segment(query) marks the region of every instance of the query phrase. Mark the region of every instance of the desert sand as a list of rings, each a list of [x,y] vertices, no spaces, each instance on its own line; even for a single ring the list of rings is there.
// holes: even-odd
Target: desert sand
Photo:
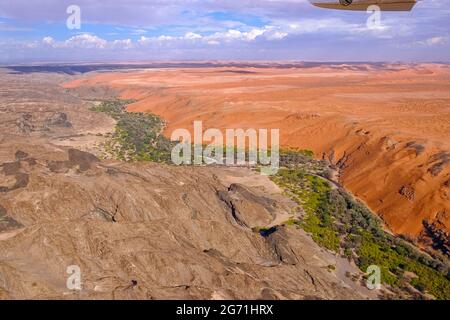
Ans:
[[[137,100],[128,107],[129,111],[144,111],[156,114],[168,121],[164,134],[170,137],[173,130],[180,128],[192,129],[193,120],[202,120],[205,128],[280,128],[281,146],[302,148],[313,150],[316,157],[328,160],[340,168],[340,182],[379,215],[393,232],[417,239],[422,238],[425,220],[440,230],[450,230],[450,66],[437,64],[382,64],[334,65],[328,64],[323,66],[293,67],[256,66],[252,67],[180,68],[149,69],[130,72],[110,72],[84,76],[65,84],[64,88],[106,87],[114,89],[123,98]]]

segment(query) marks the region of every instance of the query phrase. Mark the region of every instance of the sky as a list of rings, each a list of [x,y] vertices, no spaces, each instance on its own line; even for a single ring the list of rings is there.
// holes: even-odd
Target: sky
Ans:
[[[249,61],[253,60],[340,61],[417,61],[450,62],[450,0],[421,0],[411,12],[382,12],[378,23],[374,13],[331,10],[314,7],[306,0],[0,0],[0,64],[47,62],[120,61],[242,60]],[[75,11],[67,10],[72,4],[80,9],[80,29],[74,28],[77,21]]]

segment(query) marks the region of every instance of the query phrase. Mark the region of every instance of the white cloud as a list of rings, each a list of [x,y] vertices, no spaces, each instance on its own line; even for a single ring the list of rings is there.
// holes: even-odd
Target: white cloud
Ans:
[[[212,45],[229,44],[243,42],[252,42],[257,40],[266,41],[279,41],[291,36],[298,36],[304,34],[312,34],[332,28],[334,33],[347,34],[359,34],[368,30],[363,24],[351,24],[335,18],[330,18],[326,19],[308,19],[300,21],[296,23],[286,23],[280,22],[275,25],[268,25],[259,28],[246,26],[241,26],[241,30],[237,29],[230,29],[210,34],[202,34],[197,32],[189,31],[182,36],[162,35],[151,37],[141,36],[139,40],[135,41],[128,39],[121,39],[109,41],[88,33],[79,34],[59,43],[49,36],[42,39],[42,44],[56,48],[74,48],[91,49],[120,48],[124,49],[137,48],[146,48],[152,46],[160,46],[171,45],[172,47],[197,44]]]
[[[188,32],[183,36],[176,37],[174,36],[163,35],[156,37],[148,37],[142,36],[137,42],[142,45],[172,42],[202,41],[204,43],[217,45],[223,42],[247,41],[248,42],[253,41],[263,36],[267,40],[277,40],[282,39],[288,35],[286,32],[282,32],[271,26],[267,26],[263,28],[253,28],[247,31],[242,31],[235,29],[231,29],[221,32],[217,32],[210,35],[202,35],[198,33]]]
[[[147,30],[141,29],[136,29],[132,30],[131,34],[135,35],[139,35],[147,33]]]
[[[94,35],[93,35],[85,33],[83,34],[77,35],[70,38],[65,41],[62,45],[63,47],[74,48],[105,48],[107,44],[107,41]]]
[[[367,29],[365,24],[350,23],[338,18],[323,18],[321,19],[305,19],[294,23],[290,23],[284,27],[289,33],[297,34],[307,34],[324,32],[333,34],[340,33],[347,33],[351,34],[356,32],[360,32]]]
[[[175,40],[176,38],[172,36],[162,35],[156,38],[159,41],[168,41]]]
[[[114,40],[112,45],[113,45],[114,48],[120,48],[129,49],[134,47],[133,43],[131,39],[125,39],[121,40]]]
[[[439,36],[435,36],[437,37],[433,37],[426,40],[425,43],[429,46],[440,45],[446,43],[447,39],[445,37]]]
[[[201,39],[202,37],[201,35],[196,33],[190,32],[189,32],[185,34],[184,38],[187,39],[193,40],[196,39]]]
[[[97,36],[85,33],[83,34],[76,35],[64,41],[57,41],[49,36],[44,37],[41,42],[45,46],[49,46],[56,49],[66,49],[70,48],[87,49],[96,49],[119,48],[123,48],[127,49],[133,47],[133,41],[130,39],[121,39],[110,41],[110,42]]]
[[[269,40],[280,40],[288,36],[288,33],[279,31],[276,31],[271,33],[267,36],[268,41]]]
[[[424,40],[418,41],[417,40],[414,45],[431,47],[445,44],[448,42],[448,38],[443,36],[435,36]]]
[[[42,40],[42,42],[43,44],[53,46],[55,42],[53,38],[49,36],[45,37]]]
[[[238,30],[232,29],[231,29],[224,32],[218,32],[213,35],[208,37],[210,39],[218,41],[219,40],[229,41],[236,40],[250,40],[250,39],[254,40],[258,35],[254,30],[252,33],[246,32],[242,32]],[[261,34],[260,32],[259,35]]]
[[[266,26],[263,28],[253,28],[248,31],[243,31],[232,29],[222,32],[217,32],[212,35],[205,37],[208,43],[215,43],[223,41],[227,42],[236,41],[253,41],[259,38],[262,38],[268,40],[280,40],[288,36],[290,33],[283,31],[278,27],[270,26]]]

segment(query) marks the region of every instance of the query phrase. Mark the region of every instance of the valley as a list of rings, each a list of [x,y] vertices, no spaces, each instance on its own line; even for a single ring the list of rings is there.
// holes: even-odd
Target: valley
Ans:
[[[91,67],[87,73],[60,71],[1,69],[0,176],[0,298],[13,299],[361,299],[448,299],[448,208],[446,180],[449,176],[447,161],[448,144],[447,67],[443,65],[419,65],[406,72],[401,65],[335,65],[289,66],[270,65],[238,66],[231,64],[218,66],[182,66],[158,68],[150,65],[111,72],[111,68]],[[281,135],[281,170],[271,178],[259,174],[259,168],[212,166],[174,166],[170,161],[170,133],[176,128],[192,128],[192,120],[202,120],[207,128],[279,128]],[[66,268],[71,265],[81,266],[83,291],[69,291],[66,286]],[[382,290],[367,290],[364,271],[374,263],[382,269]],[[429,83],[428,92],[414,92],[411,79]],[[388,94],[373,93],[387,88],[386,81],[390,81]],[[411,242],[420,246],[425,252],[411,246]],[[419,187],[426,181],[428,188]]]
[[[281,146],[312,150],[317,159],[325,159],[340,169],[339,182],[378,214],[393,232],[418,241],[427,246],[433,245],[427,225],[449,234],[450,192],[449,188],[450,172],[450,69],[447,65],[429,64],[347,64],[299,65],[256,64],[252,67],[236,65],[205,67],[201,64],[197,67],[181,68],[177,64],[172,67],[89,75],[63,85],[74,90],[105,86],[118,92],[121,98],[137,100],[128,106],[129,111],[149,112],[159,116],[167,123],[164,132],[167,138],[178,128],[192,129],[193,121],[202,119],[204,128],[217,128],[223,130],[227,128],[279,128]]]

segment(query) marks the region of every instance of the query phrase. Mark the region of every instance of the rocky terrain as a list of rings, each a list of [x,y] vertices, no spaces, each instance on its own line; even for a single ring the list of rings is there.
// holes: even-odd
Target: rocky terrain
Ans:
[[[105,87],[85,88],[76,92],[64,89],[58,84],[73,80],[72,76],[60,73],[44,72],[14,74],[4,68],[0,76],[0,299],[285,299],[356,299],[377,298],[379,293],[367,290],[359,281],[352,281],[348,275],[360,280],[362,274],[354,264],[317,245],[303,229],[281,224],[285,220],[298,216],[300,207],[284,195],[273,182],[251,170],[239,168],[178,167],[148,162],[129,162],[99,159],[98,149],[114,129],[115,120],[106,114],[92,111],[93,99],[113,96],[116,92]],[[68,266],[80,267],[82,291],[67,288]]]
[[[47,298],[184,299],[242,299],[363,298],[362,294],[354,291],[326,267],[336,264],[336,258],[318,247],[300,230],[282,227],[265,238],[251,228],[268,225],[289,206],[272,195],[237,184],[223,185],[217,175],[228,175],[227,172],[170,167],[153,164],[132,165],[118,162],[102,162],[90,154],[72,149],[47,148],[35,145],[14,143],[1,145],[14,153],[2,155],[2,183],[9,189],[1,191],[2,221],[0,233],[0,251],[1,297],[6,298]],[[80,265],[83,291],[71,291],[66,288],[66,268],[71,265]]]

